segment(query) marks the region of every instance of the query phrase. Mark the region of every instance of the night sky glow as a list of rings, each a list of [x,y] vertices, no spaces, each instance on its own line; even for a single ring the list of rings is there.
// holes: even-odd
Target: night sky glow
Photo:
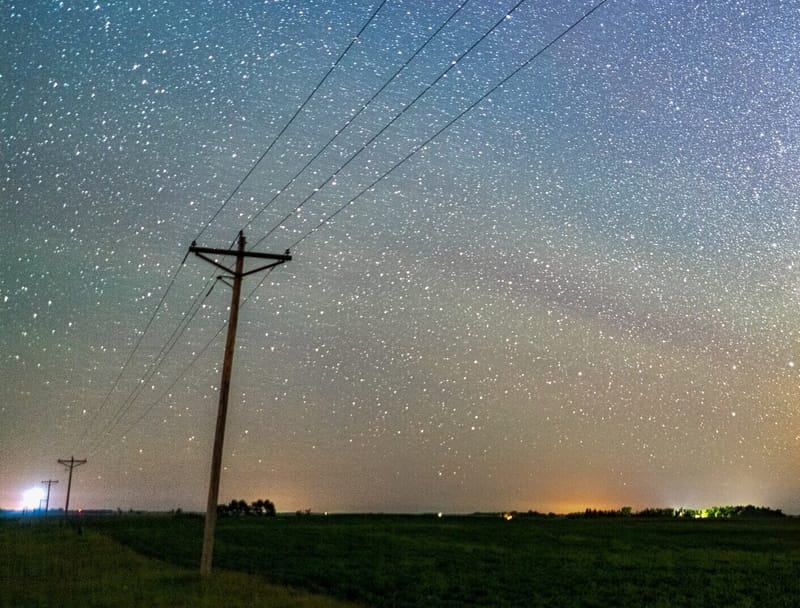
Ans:
[[[0,132],[2,143],[0,274],[0,508],[18,508],[25,491],[47,478],[63,479],[52,491],[50,508],[63,506],[67,475],[57,458],[88,459],[75,473],[71,508],[204,509],[230,291],[212,265],[186,253],[193,240],[206,247],[229,247],[242,228],[253,251],[293,252],[292,262],[245,279],[219,499],[272,499],[280,511],[469,511],[756,504],[800,513],[800,220],[800,2],[610,0],[364,194],[364,190],[589,11],[595,2],[496,0],[361,0],[20,2],[0,0]],[[460,10],[355,119],[351,118],[462,4]],[[363,31],[307,103],[303,103],[363,27]],[[296,180],[291,180],[339,131],[338,135]]]

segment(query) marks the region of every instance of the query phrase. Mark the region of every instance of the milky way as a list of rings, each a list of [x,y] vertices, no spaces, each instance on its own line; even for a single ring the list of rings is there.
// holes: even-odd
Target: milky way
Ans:
[[[0,323],[0,507],[16,509],[26,488],[66,475],[57,458],[87,458],[75,474],[73,507],[202,509],[206,495],[229,287],[216,279],[219,269],[187,253],[190,243],[227,249],[242,229],[252,250],[293,254],[292,262],[245,279],[219,498],[271,498],[280,510],[351,511],[453,511],[758,504],[800,513],[799,304],[800,5],[795,2],[607,2],[583,19],[593,2],[394,1],[170,1],[157,2],[0,2],[0,133],[2,137]],[[53,505],[62,502],[66,482],[53,487]]]

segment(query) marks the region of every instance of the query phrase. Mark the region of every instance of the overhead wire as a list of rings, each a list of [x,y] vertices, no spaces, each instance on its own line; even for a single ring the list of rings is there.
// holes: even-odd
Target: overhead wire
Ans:
[[[414,60],[461,11],[472,0],[463,0],[450,14],[444,22],[417,48],[367,101],[362,103],[360,108],[347,119],[343,125],[336,130],[334,134],[280,189],[248,220],[243,229],[245,230],[263,213],[273,204],[278,197],[294,184],[294,183],[350,126]]]
[[[308,104],[315,94],[319,90],[384,6],[388,0],[383,0],[373,11],[356,35],[345,48],[322,78],[314,87],[280,131],[218,209],[202,228],[195,241],[199,239],[216,219],[245,183]],[[453,66],[495,29],[526,0],[519,0],[515,6],[510,10],[429,85],[409,104],[352,156],[325,184],[342,170],[387,129],[406,111],[451,70]],[[438,28],[378,90],[362,107],[359,111],[349,118],[340,132],[350,125],[389,85],[431,41],[435,36],[445,28],[470,0],[463,0]],[[110,396],[116,388],[139,347],[162,305],[166,296],[166,292],[157,308],[128,358],[97,413],[98,416],[106,406]],[[329,147],[335,138],[335,135],[290,181],[284,189],[290,185],[315,160]],[[257,245],[270,235],[276,228],[297,212],[312,197],[309,196],[264,237],[258,241]],[[245,225],[249,226],[276,198],[277,194]],[[124,413],[136,397],[128,397],[119,411]],[[82,444],[94,422],[94,418],[79,439],[77,443]],[[170,289],[176,280],[177,272],[170,284]],[[116,425],[116,416],[112,428]],[[181,266],[185,263],[185,256]]]
[[[453,118],[435,132],[423,142],[414,147],[411,151],[396,162],[386,171],[357,194],[324,218],[314,227],[292,243],[289,249],[293,249],[332,220],[347,208],[376,186],[380,182],[385,179],[416,154],[429,145],[446,130],[471,111],[551,48],[609,1],[610,0],[602,0],[595,4],[575,21],[551,40],[525,61],[519,65]],[[128,431],[139,423],[156,404],[160,402],[186,373],[197,360],[208,348],[225,327],[225,322],[220,328],[182,371],[173,383],[128,427]],[[118,384],[125,370],[153,322],[158,311],[162,306],[168,292],[174,283],[178,272],[185,262],[186,257],[176,272],[156,311],[151,318],[136,344],[133,352],[129,357],[98,412],[105,406],[111,394]],[[444,76],[440,75],[432,84],[425,88],[423,92],[374,136],[341,166],[332,177],[327,179],[320,187],[325,185],[352,161],[355,156],[359,154],[376,139],[401,115]],[[319,189],[318,187],[314,192],[259,240],[256,245],[260,244],[289,219],[296,214],[300,207],[310,200]],[[504,21],[504,20],[526,0],[520,0],[510,11],[466,51],[459,56],[459,60],[476,46]],[[177,336],[169,348],[162,348],[163,358],[172,350],[190,322],[199,310],[199,305],[179,333],[177,329],[172,336]],[[103,434],[104,438],[108,436],[124,417],[130,404],[116,417]],[[250,292],[244,300],[243,305],[262,285],[273,269],[272,268]],[[381,7],[385,4],[384,0],[374,12],[359,34],[363,31]],[[207,224],[198,236],[202,234],[219,214],[221,208]],[[328,73],[315,88],[314,92],[323,84],[333,68]],[[279,134],[262,157],[263,159],[280,136]],[[301,106],[289,121],[294,120],[304,106]],[[96,452],[102,446],[102,442],[95,445],[93,451]],[[352,42],[336,62],[341,59],[354,42]],[[155,367],[148,378],[152,378],[157,368]],[[149,380],[143,380],[139,383],[140,387]],[[460,9],[470,0],[466,0],[459,8]],[[443,74],[447,73],[452,68],[452,64]],[[305,105],[312,96],[313,92],[306,100]],[[80,443],[84,439],[86,432],[81,437]],[[288,122],[281,134],[288,128]],[[251,174],[257,164],[248,172]],[[244,179],[237,188],[241,188]],[[254,216],[247,225],[256,217]],[[381,90],[387,87],[388,83]]]
[[[297,118],[347,54],[384,6],[388,0],[382,0],[378,6],[374,9],[367,20],[330,67],[322,78],[312,89],[305,99],[255,162],[241,179],[219,208],[201,229],[194,241],[199,241],[201,237],[240,190],[244,184],[250,177]]]
[[[94,436],[94,443],[100,442],[110,432],[127,413],[153,376],[159,372],[163,363],[175,347],[178,340],[199,311],[203,301],[209,296],[210,290],[201,301],[199,295],[193,298],[188,311],[182,315],[182,318],[154,360],[145,368],[145,372],[108,420],[101,424],[100,429]],[[209,283],[206,283],[200,293],[206,290]],[[215,279],[212,277],[209,282]]]
[[[139,380],[111,417],[103,424],[95,435],[93,445],[101,441],[115,428],[128,412],[147,384],[160,369],[167,357],[175,347],[178,341],[202,307],[203,302],[207,299],[211,292],[209,285],[218,278],[213,276],[206,283],[198,294],[193,299],[187,312],[183,314],[182,318],[153,361],[146,369],[145,373]],[[95,420],[93,420],[88,428],[95,428]],[[206,291],[205,296],[201,299],[199,295]],[[89,450],[94,453],[96,447]],[[82,440],[78,445],[83,445]]]
[[[77,442],[78,446],[82,444],[93,425],[95,421],[105,409],[109,402],[112,394],[114,393],[133,358],[139,349],[146,335],[164,304],[168,295],[175,284],[179,273],[184,266],[188,255],[188,249],[183,259],[176,269],[171,278],[155,309],[149,319],[144,329],[140,334],[134,346],[105,396],[99,408],[93,413],[89,422],[85,427]]]
[[[406,105],[364,144],[357,150],[328,177],[297,205],[263,236],[253,246],[257,247],[270,236],[282,225],[292,217],[323,188],[334,180],[348,166],[408,111],[437,84],[449,74],[458,65],[461,60],[479,45],[528,0],[517,0],[519,1],[465,50],[460,53],[457,58],[451,61],[446,69],[441,72],[434,80],[423,88],[413,100]]]
[[[206,231],[240,190],[256,169],[308,104],[319,88],[323,85],[353,46],[357,43],[360,37],[386,4],[388,0],[382,0],[371,13],[369,17],[322,78],[313,88],[309,94],[268,146],[212,216],[204,225],[194,240],[198,241]],[[90,421],[85,427],[77,442],[78,445],[82,445],[98,417],[104,410],[143,341],[176,281],[178,275],[188,256],[188,250],[181,263],[172,277],[156,308],[106,395]]]
[[[287,122],[217,210],[201,229],[194,241],[200,238],[240,190],[256,169],[308,104],[316,93],[320,89],[386,3],[388,0],[383,0],[374,10],[356,35],[338,57],[323,77],[315,86]],[[245,229],[275,201],[279,194],[292,184],[332,143],[350,125],[428,45],[455,17],[471,0],[463,0],[447,18],[405,62],[392,75],[355,114],[348,118],[343,127],[338,130],[336,135],[328,141],[284,187],[279,189],[278,193],[247,222]],[[137,385],[138,391],[135,389],[124,402],[110,426],[104,433],[106,435],[113,430],[141,391],[141,387],[155,374],[155,366],[152,373]],[[162,301],[147,326],[135,348],[129,357],[98,412],[104,408],[109,397],[116,387],[139,346],[163,302]],[[94,421],[85,430],[78,443],[82,443]],[[516,9],[525,0],[521,0],[512,10]],[[259,285],[265,280],[265,276]]]
[[[167,397],[178,382],[183,379],[188,371],[207,350],[227,326],[227,322],[223,322],[218,330],[195,355],[185,367],[181,371],[172,383],[165,388],[159,396],[145,409],[141,413],[123,432],[123,436],[127,436],[131,431],[135,427],[151,412],[154,407],[162,402]],[[99,443],[94,448],[90,454],[99,452],[103,447],[103,443]],[[110,435],[113,428],[105,432],[106,436]]]
[[[530,65],[608,2],[610,0],[602,0],[592,6],[570,25],[494,85],[422,143],[415,147],[365,188],[323,219],[317,225],[291,244],[288,249],[293,250],[309,237],[332,220],[352,204],[390,175],[411,158],[431,143],[446,130],[493,94],[510,80]],[[250,292],[247,297],[250,298],[261,286],[267,278],[266,275]],[[263,242],[269,233],[258,242]],[[270,233],[277,229],[279,223]]]
[[[175,386],[186,374],[202,355],[208,350],[211,345],[220,335],[227,325],[227,320],[221,324],[219,328],[204,345],[202,348],[197,351],[194,356],[175,378],[148,407],[143,410],[138,417],[129,424],[123,432],[123,436],[127,436],[133,428],[137,426],[152,410],[155,406],[162,402],[170,393]],[[254,289],[242,300],[241,307],[243,308],[254,292],[275,269],[274,267],[268,269],[260,284]],[[99,442],[90,452],[90,455],[98,453],[103,448],[103,442]],[[114,428],[121,422],[121,418],[115,422],[114,426],[108,429],[104,434],[106,436],[110,435]],[[210,294],[210,289],[206,297]]]
[[[479,105],[519,73],[527,67],[577,27],[585,20],[607,3],[610,0],[602,0],[595,4],[579,18],[506,76],[499,81],[452,119],[448,122],[422,143],[416,146],[407,154],[361,191],[323,219],[319,224],[291,244],[289,249],[294,249],[309,236],[333,219],[367,192],[374,188],[377,184],[387,177],[420,151],[426,147],[451,126]],[[269,236],[280,224],[265,235]],[[288,215],[283,221],[287,220],[292,215]]]

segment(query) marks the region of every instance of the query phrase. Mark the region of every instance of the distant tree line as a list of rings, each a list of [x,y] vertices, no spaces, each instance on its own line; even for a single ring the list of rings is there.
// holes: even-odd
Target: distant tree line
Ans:
[[[736,506],[715,506],[705,509],[676,509],[674,515],[678,517],[707,518],[752,518],[775,517],[785,517],[785,514],[779,509],[773,509],[766,507],[749,505],[743,506],[740,505]]]
[[[704,509],[670,508],[647,508],[637,512],[630,507],[624,507],[618,510],[611,510],[587,509],[583,512],[571,513],[567,517],[600,518],[627,517],[658,518],[722,519],[745,518],[786,517],[780,509],[772,509],[768,507],[748,505],[738,505],[736,506],[715,506]]]
[[[221,504],[217,506],[217,512],[219,516],[227,517],[230,516],[276,516],[276,511],[275,505],[269,500],[259,499],[249,504],[243,500],[234,500],[227,504]]]

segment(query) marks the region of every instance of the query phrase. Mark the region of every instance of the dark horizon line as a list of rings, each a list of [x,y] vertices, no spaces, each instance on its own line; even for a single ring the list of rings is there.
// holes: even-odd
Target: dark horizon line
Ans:
[[[364,516],[453,517],[521,517],[567,517],[571,516],[608,517],[668,517],[670,510],[673,517],[718,519],[727,517],[710,515],[715,510],[725,510],[734,509],[755,511],[755,514],[791,517],[798,517],[800,514],[784,513],[782,509],[777,509],[762,505],[715,505],[699,508],[675,507],[648,507],[638,510],[625,506],[615,509],[608,509],[587,507],[583,510],[566,512],[544,512],[532,509],[526,511],[515,509],[510,510],[468,511],[432,511],[428,510],[412,511],[315,511],[309,510],[277,511],[275,516],[313,516],[317,517],[332,516]],[[206,511],[198,510],[189,510],[178,507],[170,509],[99,508],[70,510],[69,515],[75,516],[101,514],[120,515],[138,514],[204,516]],[[0,506],[0,516],[15,515],[26,516],[64,515],[64,508],[38,509],[8,509]],[[243,515],[243,517],[269,517],[265,515]]]

